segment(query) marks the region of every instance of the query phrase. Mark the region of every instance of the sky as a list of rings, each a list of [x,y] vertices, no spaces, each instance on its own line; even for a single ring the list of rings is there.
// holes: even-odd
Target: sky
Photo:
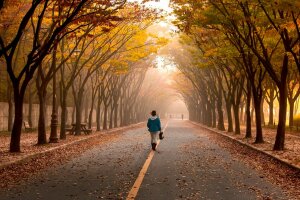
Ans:
[[[170,0],[152,0],[154,1],[150,1],[145,4],[145,5],[156,8],[166,10],[164,11],[170,12],[172,11],[170,7],[169,6]],[[132,2],[138,2],[140,3],[144,0],[128,0]]]

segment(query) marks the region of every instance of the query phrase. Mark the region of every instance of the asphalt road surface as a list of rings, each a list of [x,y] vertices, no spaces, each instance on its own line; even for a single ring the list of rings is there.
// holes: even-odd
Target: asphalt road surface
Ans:
[[[208,136],[208,132],[184,120],[170,120],[165,131],[165,138],[158,146],[139,188],[136,188],[138,192],[135,198],[141,200],[158,200],[189,199],[222,200],[286,199],[281,189],[264,178],[256,171],[252,169],[231,155],[228,150],[219,146]],[[0,199],[20,199],[24,200],[45,199],[61,200],[74,199],[126,199],[142,168],[150,152],[150,137],[145,128],[138,128],[121,134],[114,142],[93,148],[63,165],[48,169],[27,182],[17,186],[9,191],[0,189]]]

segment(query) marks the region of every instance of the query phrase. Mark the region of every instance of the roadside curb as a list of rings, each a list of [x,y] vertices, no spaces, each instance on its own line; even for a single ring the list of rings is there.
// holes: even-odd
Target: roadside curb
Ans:
[[[87,141],[87,140],[95,138],[105,134],[114,133],[121,131],[125,131],[128,129],[140,126],[141,125],[145,123],[143,122],[141,122],[139,123],[127,126],[116,128],[115,128],[108,130],[95,132],[94,134],[89,137],[87,137],[74,141],[64,144],[54,147],[48,149],[41,152],[35,153],[30,154],[18,160],[13,161],[0,164],[0,170],[15,164],[21,164],[26,162],[32,159],[48,153],[56,150],[60,149],[76,144]]]
[[[300,172],[300,167],[299,167],[296,165],[292,164],[285,160],[279,158],[271,154],[253,146],[249,144],[245,143],[230,136],[221,131],[217,130],[213,128],[210,128],[201,124],[194,122],[191,121],[189,122],[195,125],[210,131],[216,133],[220,135],[236,142],[253,150],[263,154],[291,168],[295,170]]]

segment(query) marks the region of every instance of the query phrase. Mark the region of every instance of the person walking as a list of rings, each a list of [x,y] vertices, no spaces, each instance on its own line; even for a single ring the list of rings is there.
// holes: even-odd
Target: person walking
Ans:
[[[154,109],[151,113],[151,117],[149,118],[147,123],[148,131],[149,131],[151,136],[151,140],[152,150],[156,151],[155,150],[157,145],[158,137],[159,132],[161,132],[161,123],[159,117],[157,115],[155,110]]]

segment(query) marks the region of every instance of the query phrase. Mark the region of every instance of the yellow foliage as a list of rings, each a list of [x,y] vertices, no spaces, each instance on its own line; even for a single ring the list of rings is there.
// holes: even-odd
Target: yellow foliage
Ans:
[[[214,48],[207,50],[204,54],[205,57],[209,57],[214,56],[218,53],[218,48]]]
[[[294,124],[299,125],[300,125],[300,114],[298,114],[294,116]]]

